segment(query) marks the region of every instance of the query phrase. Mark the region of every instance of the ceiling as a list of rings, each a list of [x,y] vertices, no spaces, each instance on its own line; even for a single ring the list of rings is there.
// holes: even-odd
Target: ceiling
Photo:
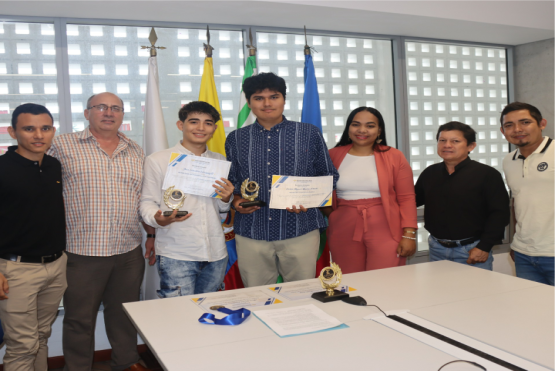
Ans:
[[[320,30],[405,36],[513,45],[517,45],[547,39],[554,37],[554,17],[555,7],[553,1],[339,1],[297,1],[293,0],[273,1],[262,0],[250,1],[139,1],[135,0],[111,1],[0,1],[0,19],[7,19],[11,16],[31,16],[142,21],[146,27],[151,22],[175,22],[280,27],[301,29],[305,24],[308,30]]]

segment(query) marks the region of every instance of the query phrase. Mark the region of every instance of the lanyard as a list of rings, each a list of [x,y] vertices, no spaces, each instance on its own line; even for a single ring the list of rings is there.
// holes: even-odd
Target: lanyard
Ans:
[[[225,308],[218,308],[217,311],[225,313],[229,315],[221,319],[217,319],[214,314],[209,313],[205,313],[200,317],[198,321],[205,324],[214,325],[228,325],[232,326],[239,325],[245,321],[250,315],[252,312],[244,308],[236,310],[232,310]]]

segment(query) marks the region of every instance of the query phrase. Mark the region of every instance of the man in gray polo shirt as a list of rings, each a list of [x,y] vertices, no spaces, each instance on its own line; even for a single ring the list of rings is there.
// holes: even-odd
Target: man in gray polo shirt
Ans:
[[[505,107],[501,114],[501,131],[509,142],[518,148],[506,156],[503,162],[503,167],[506,179],[514,200],[514,208],[516,223],[516,231],[511,246],[511,255],[515,262],[517,276],[523,278],[554,286],[554,248],[555,244],[554,233],[554,191],[554,177],[555,173],[554,146],[551,138],[541,135],[547,124],[537,108],[529,104],[518,102],[513,102]]]

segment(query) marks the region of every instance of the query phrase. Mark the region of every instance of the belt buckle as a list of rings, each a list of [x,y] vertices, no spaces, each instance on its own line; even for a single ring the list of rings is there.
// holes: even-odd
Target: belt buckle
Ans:
[[[43,256],[41,256],[41,264],[46,264],[44,263],[52,262],[52,260],[49,261],[45,261],[45,259],[52,259],[52,257],[55,257],[55,254],[51,254],[53,255]]]
[[[456,243],[452,242],[454,241],[446,240],[437,240],[446,247],[449,247],[456,246]]]

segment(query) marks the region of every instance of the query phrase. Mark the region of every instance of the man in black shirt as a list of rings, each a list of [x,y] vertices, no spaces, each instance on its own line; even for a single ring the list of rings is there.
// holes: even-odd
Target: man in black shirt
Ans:
[[[423,171],[415,186],[417,206],[425,205],[425,228],[430,232],[429,243],[429,251],[430,261],[449,260],[482,268],[492,270],[493,257],[491,253],[492,247],[503,239],[505,226],[509,223],[509,197],[500,173],[491,167],[470,159],[468,155],[476,146],[476,133],[470,126],[459,122],[450,122],[440,126],[436,137],[438,141],[438,155],[445,161],[430,166]]]
[[[28,103],[16,108],[13,113],[12,124],[8,129],[10,136],[17,140],[18,145],[9,147],[8,152],[0,157],[0,192],[4,197],[0,206],[0,316],[6,349],[3,361],[5,371],[16,370],[47,370],[47,341],[51,333],[51,326],[56,317],[59,305],[66,287],[66,256],[64,252],[66,243],[64,201],[63,203],[61,165],[56,159],[44,154],[51,144],[55,131],[52,115],[44,106]]]

